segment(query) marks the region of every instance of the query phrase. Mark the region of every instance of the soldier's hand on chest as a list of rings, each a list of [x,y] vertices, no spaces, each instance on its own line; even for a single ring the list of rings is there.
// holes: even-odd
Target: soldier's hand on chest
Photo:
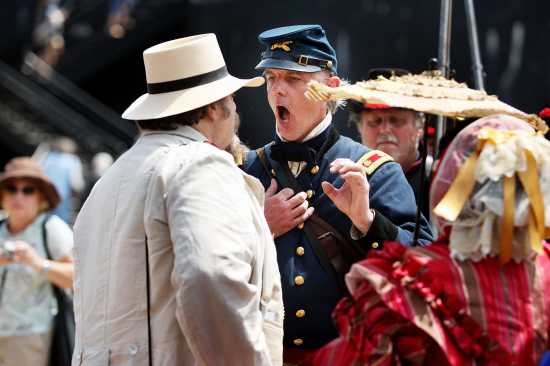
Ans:
[[[276,181],[272,178],[270,187],[266,191],[264,214],[271,232],[275,238],[286,233],[304,222],[313,214],[313,207],[308,207],[307,194],[303,192],[294,193],[293,189],[285,188],[276,194],[278,186]]]
[[[340,188],[335,188],[330,182],[322,182],[322,187],[325,194],[331,199],[338,209],[349,217],[357,229],[364,233],[368,232],[374,218],[374,213],[370,210],[369,199],[369,191],[370,187],[367,180],[364,166],[349,159],[337,159],[331,163],[330,169],[331,173],[340,175],[344,182]]]

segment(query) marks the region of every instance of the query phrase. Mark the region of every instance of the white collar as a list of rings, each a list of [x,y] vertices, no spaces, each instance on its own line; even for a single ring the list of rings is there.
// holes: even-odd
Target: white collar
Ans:
[[[332,120],[332,115],[329,111],[322,121],[312,129],[306,137],[301,141],[299,142],[305,142],[314,138],[321,134],[331,124]],[[287,141],[280,135],[278,130],[276,130],[276,132],[278,136],[283,142]]]
[[[208,141],[208,139],[201,132],[196,129],[192,127],[187,125],[183,126],[179,125],[176,129],[170,130],[151,130],[143,129],[141,133],[142,136],[151,135],[163,134],[176,135],[182,136],[193,141],[197,141],[201,142]]]

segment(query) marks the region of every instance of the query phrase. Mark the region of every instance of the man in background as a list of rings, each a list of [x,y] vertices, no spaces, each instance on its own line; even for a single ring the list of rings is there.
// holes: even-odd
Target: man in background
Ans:
[[[61,136],[53,139],[52,142],[46,145],[47,152],[38,153],[42,156],[34,156],[38,159],[46,174],[53,182],[61,197],[61,202],[53,212],[67,223],[72,225],[75,215],[75,202],[79,202],[79,196],[85,186],[85,182],[80,158],[77,154],[77,144],[70,138]]]
[[[424,131],[425,118],[423,113],[408,109],[400,108],[392,108],[387,106],[364,104],[354,101],[348,101],[349,121],[355,124],[360,135],[362,143],[372,149],[378,149],[390,155],[395,161],[401,165],[406,177],[414,192],[417,204],[419,204],[425,217],[429,219],[428,197],[429,183],[428,177],[430,170],[428,166],[423,177],[421,173],[422,160],[419,147]],[[387,78],[409,74],[408,70],[389,68],[369,69],[368,79],[375,79],[381,76]],[[421,180],[423,180],[424,192],[420,193]]]

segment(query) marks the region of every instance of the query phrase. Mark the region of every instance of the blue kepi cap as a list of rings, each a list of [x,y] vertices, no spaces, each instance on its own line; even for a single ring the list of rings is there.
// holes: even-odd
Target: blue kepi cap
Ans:
[[[327,38],[324,29],[319,25],[296,25],[276,28],[262,32],[258,37],[259,41],[266,46],[266,50],[261,54],[261,60],[256,67],[256,69],[274,68],[305,72],[316,72],[325,70],[337,75],[337,62],[336,53]]]

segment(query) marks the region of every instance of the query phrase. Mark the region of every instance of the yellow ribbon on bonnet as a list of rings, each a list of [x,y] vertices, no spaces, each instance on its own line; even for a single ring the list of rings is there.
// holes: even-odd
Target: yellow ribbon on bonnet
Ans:
[[[501,220],[500,255],[500,260],[503,265],[512,258],[512,244],[514,225],[515,205],[516,174],[528,197],[530,205],[528,220],[528,227],[529,239],[532,249],[538,253],[542,253],[542,241],[546,235],[550,234],[550,229],[545,229],[545,222],[543,201],[535,156],[528,148],[522,148],[526,159],[527,167],[526,171],[517,172],[511,177],[504,176],[503,185],[503,201],[504,205],[503,216]],[[477,148],[467,159],[459,171],[457,176],[443,198],[434,209],[434,213],[450,222],[455,221],[474,188],[475,182],[475,168],[481,152],[487,143],[495,145],[506,142],[517,137],[526,131],[497,130],[490,128],[484,128],[479,132]],[[533,131],[530,136],[537,136]]]

